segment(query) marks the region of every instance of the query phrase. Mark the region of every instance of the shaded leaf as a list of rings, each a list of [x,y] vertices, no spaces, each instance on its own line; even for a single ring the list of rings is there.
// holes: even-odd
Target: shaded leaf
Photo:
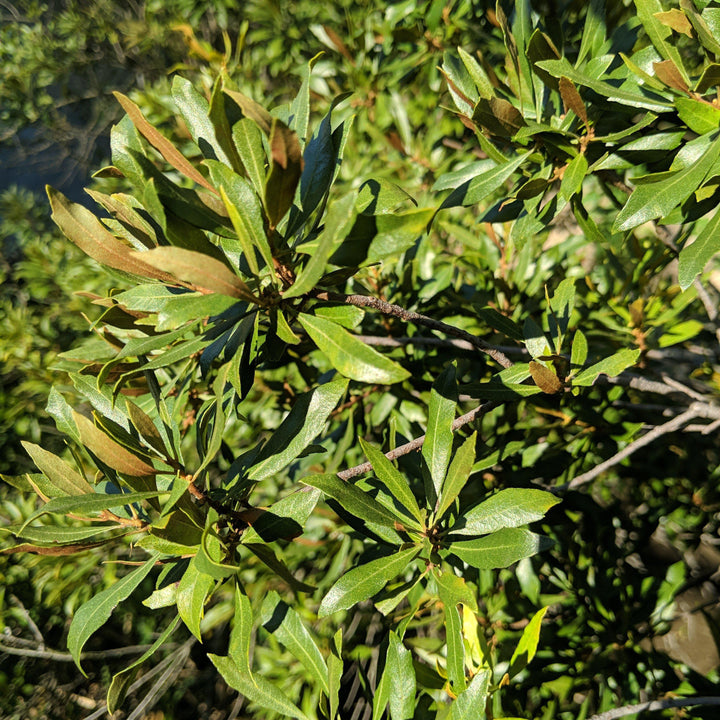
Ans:
[[[452,505],[469,478],[475,459],[475,446],[478,432],[474,432],[461,446],[456,452],[448,469],[438,500],[438,505],[435,516],[439,521]]]
[[[270,161],[270,167],[265,185],[265,205],[271,229],[276,227],[291,207],[302,172],[303,166],[303,158],[297,135],[279,120],[274,118],[272,123],[269,142],[271,154]]]
[[[686,244],[682,249],[679,256],[678,282],[683,290],[687,289],[693,282],[695,278],[704,268],[709,261],[720,249],[720,211],[716,210],[714,214],[708,221],[696,238],[690,245]]]

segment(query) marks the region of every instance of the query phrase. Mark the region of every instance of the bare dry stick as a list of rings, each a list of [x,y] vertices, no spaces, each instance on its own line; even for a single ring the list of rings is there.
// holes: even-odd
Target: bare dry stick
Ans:
[[[476,348],[485,353],[505,368],[511,367],[513,363],[509,360],[505,354],[474,335],[458,328],[413,311],[407,310],[400,306],[388,303],[375,297],[354,294],[348,295],[326,292],[317,292],[314,297],[322,300],[340,302],[354,306],[374,309],[384,314],[396,317],[407,322],[412,322],[460,339],[469,342]]]
[[[564,485],[553,488],[556,493],[574,489],[592,480],[606,470],[618,464],[641,448],[649,444],[663,435],[676,431],[693,419],[700,417],[707,417],[707,411],[702,403],[693,403],[687,410],[664,424],[657,426],[647,433],[604,462],[596,466],[587,472],[577,476]]]
[[[650,712],[655,712],[670,708],[685,707],[704,705],[720,705],[720,697],[715,697],[708,696],[704,697],[699,697],[679,698],[647,702],[613,709],[599,714],[594,715],[588,720],[612,720],[645,711]]]
[[[486,412],[494,406],[494,403],[487,403],[478,406],[469,412],[459,417],[453,421],[452,430],[454,431],[471,422],[482,413]],[[421,448],[425,439],[425,434],[405,444],[400,446],[384,454],[388,459],[393,460],[399,457]],[[348,480],[364,473],[372,470],[372,464],[367,462],[337,473],[342,480]]]

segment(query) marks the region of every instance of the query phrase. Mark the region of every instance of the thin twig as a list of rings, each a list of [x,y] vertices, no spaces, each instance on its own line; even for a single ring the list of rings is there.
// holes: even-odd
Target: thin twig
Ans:
[[[592,480],[608,469],[618,464],[641,448],[649,444],[661,436],[678,430],[691,420],[698,417],[704,417],[702,403],[693,403],[687,410],[664,424],[657,426],[640,438],[632,442],[623,449],[604,462],[596,466],[587,472],[577,476],[564,485],[553,488],[556,493],[574,489]]]
[[[720,697],[708,697],[701,697],[679,698],[647,702],[614,709],[601,713],[592,716],[589,720],[612,720],[641,712],[655,712],[670,708],[685,707],[704,705],[720,705]]]
[[[69,653],[63,653],[58,651],[12,647],[0,641],[0,653],[6,653],[10,655],[38,658],[60,662],[74,662],[73,656]],[[142,653],[148,649],[151,645],[137,645],[133,646],[123,647],[100,651],[91,651],[82,653],[81,659],[104,659]],[[11,638],[6,637],[2,639],[6,642]]]
[[[476,347],[468,341],[455,339],[444,339],[433,337],[421,337],[417,336],[411,337],[406,336],[396,337],[391,337],[360,335],[356,338],[368,345],[390,347],[400,347],[408,345],[424,345],[440,347],[450,347],[463,350],[475,351]]]
[[[400,306],[392,304],[375,297],[360,295],[347,295],[325,292],[318,292],[314,296],[319,299],[334,302],[340,302],[358,307],[369,308],[376,310],[384,314],[396,317],[407,322],[412,322],[444,333],[466,341],[492,358],[505,368],[511,367],[513,363],[509,360],[505,354],[476,336],[468,332],[416,312],[404,309]]]
[[[480,414],[486,412],[494,406],[494,403],[485,403],[475,408],[469,412],[459,417],[453,421],[452,430],[454,431],[476,419]],[[421,448],[425,439],[425,434],[405,444],[400,446],[384,454],[388,459],[393,460],[399,457]],[[343,480],[348,480],[364,473],[372,470],[372,463],[366,462],[338,473],[336,474]]]
[[[31,632],[40,648],[44,649],[45,645],[45,641],[38,627],[21,601],[13,594],[10,597],[11,602],[17,607],[19,608],[25,619]]]

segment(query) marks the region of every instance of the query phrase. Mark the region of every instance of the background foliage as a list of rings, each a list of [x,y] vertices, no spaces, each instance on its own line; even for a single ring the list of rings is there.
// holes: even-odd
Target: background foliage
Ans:
[[[475,569],[465,555],[462,616],[441,588],[416,589],[394,610],[392,600],[408,588],[390,586],[383,616],[368,602],[355,607],[338,647],[328,591],[345,570],[375,559],[383,543],[394,543],[392,527],[371,538],[351,515],[367,518],[326,476],[312,481],[331,500],[301,524],[302,538],[272,544],[295,578],[318,588],[314,595],[293,595],[253,551],[239,549],[243,595],[237,595],[221,567],[212,604],[201,612],[204,595],[179,612],[202,646],[184,629],[173,634],[174,649],[125,704],[140,716],[167,690],[163,671],[181,676],[160,702],[168,718],[243,711],[206,656],[226,656],[229,627],[240,627],[250,597],[257,622],[252,672],[279,687],[312,717],[326,688],[272,616],[297,612],[321,648],[330,683],[342,655],[341,717],[370,716],[382,693],[382,665],[408,678],[410,656],[418,692],[415,717],[433,716],[450,698],[441,688],[484,676],[485,664],[493,666],[492,688],[514,675],[487,705],[495,717],[577,717],[668,693],[711,694],[716,680],[717,448],[714,439],[717,351],[715,288],[700,273],[715,251],[718,162],[717,16],[713,2],[663,7],[652,2],[498,6],[461,3],[367,7],[358,2],[319,9],[302,3],[246,3],[241,16],[179,3],[138,14],[111,4],[95,21],[113,20],[123,53],[156,72],[132,97],[147,118],[233,201],[227,171],[198,161],[209,152],[178,105],[189,86],[208,97],[223,67],[230,85],[287,120],[299,112],[288,108],[319,49],[307,87],[314,131],[333,107],[332,128],[348,127],[344,155],[323,221],[323,204],[305,224],[279,226],[294,252],[281,260],[304,285],[280,303],[265,294],[257,347],[231,316],[186,327],[187,311],[123,305],[137,315],[104,312],[121,357],[73,341],[84,327],[73,310],[104,311],[67,292],[80,288],[104,297],[132,287],[127,277],[105,277],[53,232],[37,202],[18,192],[4,194],[5,293],[3,417],[10,476],[30,469],[16,449],[20,437],[59,453],[63,443],[39,408],[51,383],[77,408],[96,408],[99,427],[148,461],[154,443],[129,417],[148,447],[117,429],[129,418],[110,413],[92,378],[100,369],[109,386],[139,363],[138,329],[168,388],[178,451],[193,471],[211,523],[213,506],[245,513],[249,478],[258,482],[249,504],[266,508],[303,480],[358,465],[372,449],[355,438],[387,450],[427,433],[434,444],[398,459],[420,500],[443,473],[448,419],[487,401],[496,405],[458,430],[455,450],[478,458],[454,512],[458,517],[495,489],[560,487],[562,499],[536,527],[555,545],[507,570]],[[7,651],[30,650],[5,676],[10,716],[25,717],[30,705],[48,714],[81,686],[56,669],[41,682],[46,646],[62,648],[72,615],[85,601],[116,589],[127,568],[98,560],[143,558],[124,541],[65,557],[11,555],[2,560]],[[43,87],[14,93],[3,120],[9,128],[31,110],[53,133],[60,116],[43,110],[63,87],[67,60],[52,53],[53,34],[46,31],[25,63],[2,70]],[[89,642],[90,651],[153,642],[173,618],[139,605],[154,587],[148,581]],[[318,386],[328,396],[311,420],[323,447],[307,436],[280,460],[277,446],[243,456],[278,428],[291,407],[302,421],[305,393]],[[461,337],[435,333],[392,312],[327,302],[317,291],[369,295],[460,329]],[[35,11],[3,32],[84,26],[86,9],[67,5],[60,14]],[[260,244],[253,268],[226,235],[206,235],[225,249],[254,294],[270,282]],[[348,341],[343,324],[381,353],[359,368],[321,342],[322,330]],[[32,496],[4,487],[3,513],[23,542],[44,543],[18,530],[37,508]],[[75,427],[91,455],[66,456],[90,480],[96,467],[119,487],[128,479]],[[542,630],[535,660],[514,673],[513,655],[529,618]],[[498,382],[497,363],[477,352],[477,337],[517,363]],[[127,660],[101,654],[96,680],[105,685]],[[129,192],[126,182],[105,170],[94,186],[96,193]],[[157,532],[145,548],[177,557],[177,539]],[[463,620],[465,669],[452,664],[454,624]],[[147,186],[148,167],[135,178],[134,192],[158,223]],[[313,228],[342,226],[350,211],[354,235],[314,238]],[[116,129],[115,148],[138,141],[127,118]],[[161,351],[172,341],[178,359],[203,349],[200,362],[178,365]],[[91,42],[80,43],[70,75],[82,74]],[[173,183],[181,177],[146,145],[145,152]],[[80,210],[53,195],[56,220]],[[664,438],[645,447],[634,444],[658,426]],[[389,706],[392,717],[409,716],[401,694]],[[178,62],[188,85],[159,71]],[[269,207],[265,190],[265,228],[285,214]],[[173,247],[183,233],[152,225]],[[50,406],[73,435],[57,393]],[[76,625],[68,644],[77,657],[82,646]],[[331,376],[333,368],[352,379],[350,390]],[[364,480],[353,486],[377,494],[381,488]],[[346,199],[358,193],[359,222]],[[97,702],[102,692],[88,685],[81,691]],[[329,269],[348,268],[315,288]],[[48,74],[27,72],[52,58]],[[228,351],[228,342],[246,343],[247,352]],[[271,713],[257,697],[252,714]],[[210,683],[213,699],[197,694]]]

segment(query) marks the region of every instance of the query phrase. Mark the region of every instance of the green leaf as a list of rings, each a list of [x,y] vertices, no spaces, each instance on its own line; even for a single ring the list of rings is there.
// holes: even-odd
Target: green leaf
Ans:
[[[286,583],[292,589],[299,592],[310,593],[314,592],[315,588],[309,584],[301,582],[295,578],[287,567],[277,556],[269,545],[258,543],[244,543],[243,547],[248,549],[276,575]]]
[[[675,99],[675,104],[678,110],[678,116],[692,131],[700,135],[717,131],[720,127],[720,108],[716,107],[710,103],[680,96]]]
[[[180,618],[176,616],[167,627],[157,638],[149,649],[127,667],[113,676],[107,695],[107,708],[109,713],[113,714],[122,704],[126,696],[128,688],[136,673],[138,667],[153,655],[169,638],[179,625]]]
[[[393,384],[407,379],[411,374],[399,365],[367,345],[337,324],[324,318],[301,313],[298,317],[303,327],[318,347],[328,358],[333,367],[348,378],[366,383]]]
[[[73,544],[109,531],[118,530],[118,525],[94,525],[90,527],[68,527],[56,525],[42,525],[38,526],[26,525],[7,525],[0,528],[0,532],[4,531],[23,539],[42,544]]]
[[[411,720],[414,715],[416,687],[416,680],[411,651],[405,647],[395,632],[390,631],[386,665],[386,670],[392,690],[389,697],[390,720]]]
[[[599,80],[574,68],[567,59],[563,58],[558,60],[549,60],[537,62],[537,66],[546,71],[556,78],[566,77],[574,83],[588,88],[611,101],[620,104],[633,108],[640,108],[658,112],[666,112],[672,109],[672,103],[653,95],[636,93],[623,90],[607,82]]]
[[[444,606],[444,621],[446,632],[447,660],[447,674],[453,693],[457,695],[466,688],[465,670],[464,666],[465,658],[461,618],[457,607],[458,601],[457,594],[448,590],[447,584],[438,582],[438,593],[441,601]]]
[[[326,495],[333,499],[348,513],[362,519],[382,526],[394,528],[407,522],[401,517],[382,505],[370,495],[351,483],[342,480],[335,475],[327,474],[323,475],[313,475],[300,480],[303,484],[320,489]]]
[[[440,520],[446,512],[452,505],[469,478],[475,459],[475,446],[478,434],[474,432],[455,453],[442,486],[435,515],[436,520]]]
[[[477,600],[474,592],[472,591],[463,578],[456,575],[450,570],[446,568],[439,572],[435,569],[435,578],[438,588],[438,592],[441,598],[444,598],[448,605],[456,605],[461,602],[475,612],[478,612]]]
[[[302,153],[297,135],[278,119],[273,118],[269,140],[271,155],[270,167],[265,185],[265,205],[270,228],[275,229],[292,205],[297,187],[302,173],[303,163]]]
[[[709,261],[720,249],[720,211],[715,211],[714,215],[708,220],[702,230],[691,244],[685,244],[680,252],[679,259],[678,282],[683,290],[687,289],[693,282],[696,276],[701,273]]]
[[[468,511],[457,520],[451,530],[452,534],[471,535],[484,535],[505,528],[515,528],[542,519],[549,509],[561,501],[551,493],[535,489],[508,488],[497,493]]]
[[[264,196],[266,156],[263,146],[261,130],[253,120],[248,118],[243,118],[234,125],[232,131],[232,137],[243,164],[256,192],[259,196]]]
[[[293,703],[286,696],[281,689],[261,675],[242,672],[231,658],[212,654],[207,654],[210,659],[227,683],[231,687],[239,692],[252,703],[278,714],[295,718],[299,720],[309,720],[307,716]]]
[[[320,234],[309,260],[291,287],[283,293],[283,297],[287,299],[301,296],[313,289],[325,273],[328,260],[337,249],[352,227],[356,218],[355,201],[355,194],[350,194],[331,204],[326,216],[323,230]]]
[[[59,457],[35,444],[27,442],[22,442],[23,447],[31,457],[35,464],[58,490],[58,494],[65,495],[80,495],[94,492],[94,489],[78,472]]]
[[[331,184],[336,170],[338,159],[337,151],[333,138],[331,123],[331,110],[322,120],[316,132],[305,148],[304,155],[304,167],[300,182],[300,198],[303,217],[308,217],[321,201]]]
[[[422,455],[426,462],[429,470],[434,490],[435,498],[439,495],[452,452],[453,438],[452,425],[455,418],[457,391],[455,366],[451,364],[439,375],[432,387],[428,411],[428,419],[425,437],[422,447]]]
[[[224,204],[239,240],[242,251],[250,269],[256,276],[259,272],[255,249],[257,249],[268,268],[273,269],[273,256],[265,233],[262,206],[256,193],[248,181],[221,163],[206,161],[211,177],[219,189]]]
[[[111,586],[103,590],[79,608],[74,615],[68,633],[67,646],[76,664],[84,676],[85,673],[80,664],[80,654],[86,642],[94,632],[105,624],[118,604],[128,598],[133,591],[137,588],[152,570],[157,560],[152,557]]]
[[[328,671],[321,653],[297,612],[292,607],[285,603],[275,591],[271,590],[266,596],[261,611],[261,621],[267,631],[277,638],[305,668],[325,694],[329,695],[328,676]]]
[[[423,523],[423,517],[416,499],[406,479],[381,450],[371,445],[361,438],[359,438],[360,445],[364,453],[372,465],[374,473],[384,484],[389,492],[402,506],[408,510],[418,523]]]
[[[663,13],[664,9],[659,0],[635,0],[638,16],[646,33],[659,53],[664,59],[672,61],[678,68],[686,84],[689,84],[689,79],[683,65],[681,57],[672,36],[672,30],[658,20],[657,15]]]
[[[263,447],[247,475],[252,480],[259,481],[278,473],[299,456],[302,451],[323,431],[326,421],[347,389],[348,381],[340,376],[299,397],[288,415]]]
[[[216,138],[215,129],[209,117],[210,107],[205,98],[195,89],[190,81],[175,74],[172,84],[172,94],[176,105],[195,143],[206,158],[211,157],[226,164],[231,165],[230,159]]]
[[[455,207],[461,205],[466,206],[473,205],[480,202],[498,190],[529,157],[531,153],[527,152],[506,163],[498,165],[492,169],[479,175],[465,183],[452,192],[443,202],[440,209]]]
[[[712,143],[699,161],[690,165],[686,168],[673,173],[670,177],[636,187],[625,205],[616,218],[613,227],[613,232],[630,230],[645,222],[666,216],[671,210],[684,202],[700,187],[720,156],[720,137],[717,137]]]
[[[365,265],[397,257],[404,252],[415,245],[418,238],[425,233],[436,212],[433,208],[418,208],[403,212],[399,212],[391,214],[379,214],[371,218],[375,225],[376,233],[369,245]]]
[[[194,251],[172,246],[162,246],[147,251],[131,253],[138,259],[147,264],[164,270],[179,280],[188,283],[197,289],[243,299],[256,304],[259,300],[254,296],[246,284],[223,263],[212,257]]]
[[[487,536],[477,539],[466,541],[454,542],[450,544],[449,551],[469,565],[479,569],[487,569],[504,568],[523,558],[532,556],[552,546],[552,541],[548,538],[535,534],[524,528],[505,528]]]
[[[470,717],[474,720],[486,720],[486,706],[493,672],[488,668],[480,670],[475,674],[467,687],[456,699],[452,704],[449,720],[466,720]]]
[[[571,353],[571,368],[574,370],[583,366],[587,358],[588,350],[587,341],[582,331],[578,329],[575,333],[573,337]]]
[[[641,350],[637,349],[632,350],[627,348],[619,351],[605,359],[580,372],[572,381],[573,386],[591,386],[600,374],[604,374],[610,377],[615,377],[626,369],[636,364],[640,356]]]
[[[302,489],[290,494],[274,503],[266,510],[262,511],[258,518],[251,522],[251,526],[243,532],[242,539],[243,543],[252,542],[257,543],[264,542],[268,543],[281,539],[290,539],[301,535],[305,527],[306,522],[319,500],[321,492],[318,488],[307,492]]]
[[[187,627],[198,640],[202,641],[200,629],[200,625],[204,612],[204,606],[207,598],[215,584],[215,579],[197,569],[197,555],[191,560],[179,583],[177,591],[177,606],[179,615]]]
[[[229,657],[236,665],[241,672],[246,674],[250,674],[250,650],[253,626],[253,612],[250,600],[244,592],[239,584],[236,584],[234,596],[234,615],[232,629],[230,635],[228,649]]]
[[[565,202],[569,201],[573,196],[581,191],[583,182],[588,172],[588,163],[584,154],[578,154],[565,168],[564,174],[558,194],[559,199]]]
[[[336,718],[339,706],[339,694],[341,686],[341,680],[343,672],[342,647],[342,627],[334,635],[329,655],[327,659],[329,680],[328,678],[329,692],[330,718]]]
[[[331,588],[324,598],[318,611],[318,616],[323,617],[348,608],[371,597],[381,590],[385,585],[407,569],[410,563],[420,552],[419,548],[412,547],[387,557],[383,557],[355,567],[340,578]]]
[[[31,521],[45,514],[56,514],[63,515],[71,513],[76,514],[85,514],[99,512],[103,510],[110,510],[159,496],[164,493],[157,491],[108,494],[97,493],[53,498],[31,514],[24,523],[21,530],[28,526]]]
[[[511,679],[523,670],[532,660],[536,653],[538,644],[542,621],[549,607],[544,607],[535,614],[523,631],[522,636],[512,656],[507,672]]]

